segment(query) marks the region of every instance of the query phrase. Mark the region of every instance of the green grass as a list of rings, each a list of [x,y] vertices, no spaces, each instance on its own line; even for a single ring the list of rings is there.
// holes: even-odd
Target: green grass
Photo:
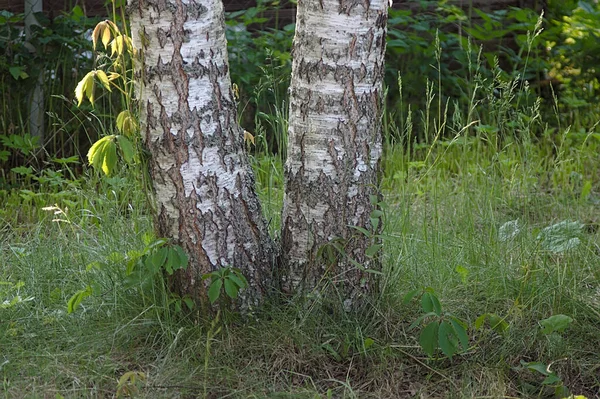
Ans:
[[[143,194],[131,171],[110,179],[59,179],[36,194],[13,190],[0,193],[0,304],[0,371],[4,398],[111,397],[131,386],[118,383],[126,372],[143,372],[146,378],[139,386],[138,397],[316,398],[442,397],[447,398],[554,397],[556,383],[543,385],[543,374],[521,367],[521,362],[539,362],[549,366],[573,393],[595,398],[600,390],[600,217],[599,135],[595,124],[585,131],[560,130],[529,123],[539,117],[534,107],[499,128],[476,128],[478,121],[466,120],[462,126],[443,125],[425,110],[418,116],[428,128],[426,145],[414,143],[408,121],[401,132],[389,122],[385,126],[387,141],[382,184],[385,206],[384,248],[382,259],[385,273],[380,295],[357,314],[346,314],[336,302],[268,303],[254,315],[242,319],[234,316],[211,327],[211,320],[195,319],[175,310],[164,281],[157,279],[144,288],[125,284],[125,257],[130,250],[142,250],[151,238],[153,229]],[[431,287],[447,311],[468,323],[469,350],[449,360],[439,352],[429,359],[419,345],[420,326],[409,328],[420,313],[419,303],[401,301],[407,292]],[[251,157],[272,234],[277,234],[283,189],[281,155],[267,156],[259,151]],[[565,332],[543,335],[539,321],[561,313],[574,319]],[[581,222],[580,230],[558,232],[554,244],[538,238],[545,228],[564,221]],[[500,316],[509,328],[501,334],[486,326],[475,329],[476,318],[487,313]],[[77,291],[91,285],[95,291],[73,314],[67,314],[67,301]],[[513,112],[509,103],[498,105],[505,114]],[[568,250],[557,245],[576,238]],[[273,118],[283,127],[280,114]],[[519,230],[507,229],[511,221]],[[58,208],[41,210],[56,203]],[[466,115],[477,115],[475,107]]]

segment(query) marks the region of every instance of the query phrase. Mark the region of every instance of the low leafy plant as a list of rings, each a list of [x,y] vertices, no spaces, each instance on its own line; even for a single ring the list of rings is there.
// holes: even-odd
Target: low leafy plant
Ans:
[[[146,379],[145,373],[138,371],[127,371],[120,377],[118,382],[116,394],[116,398],[130,397],[134,397],[138,395],[141,386]]]
[[[466,323],[451,313],[443,311],[442,306],[435,292],[432,288],[427,287],[423,290],[413,290],[406,294],[403,299],[403,303],[407,304],[420,295],[420,300],[421,308],[424,313],[413,322],[409,328],[411,330],[424,324],[419,335],[419,343],[425,353],[432,359],[439,348],[444,355],[450,359],[456,354],[466,351],[469,347],[469,339],[466,329]]]
[[[560,376],[550,369],[553,363],[547,364],[540,362],[526,362],[522,360],[520,362],[520,367],[516,367],[515,370],[520,370],[524,369],[538,373],[545,377],[541,384],[540,397],[544,388],[549,388],[553,389],[555,397],[563,398],[570,395],[569,389],[564,384]]]
[[[165,274],[170,276],[178,270],[187,268],[188,262],[188,257],[181,247],[176,245],[167,245],[169,240],[163,239],[152,240],[146,236],[146,246],[141,250],[129,250],[126,255],[113,253],[108,262],[125,263],[125,271],[123,281],[125,289],[134,289],[149,290],[156,279]],[[91,296],[100,294],[101,288],[92,277],[90,283],[85,287],[72,295],[67,304],[68,313],[73,313],[81,304],[84,299]],[[170,305],[173,305],[176,311],[182,311],[182,304],[186,305],[190,310],[194,308],[194,301],[189,297],[181,298],[171,295]],[[99,262],[93,262],[85,268],[89,272],[95,269],[101,269],[107,265]]]
[[[248,283],[246,279],[243,275],[240,269],[231,267],[224,267],[203,275],[201,279],[206,280],[210,279],[211,281],[208,291],[208,297],[211,304],[214,304],[219,298],[223,298],[223,291],[227,297],[232,300],[237,298],[239,294],[239,291],[247,287]]]

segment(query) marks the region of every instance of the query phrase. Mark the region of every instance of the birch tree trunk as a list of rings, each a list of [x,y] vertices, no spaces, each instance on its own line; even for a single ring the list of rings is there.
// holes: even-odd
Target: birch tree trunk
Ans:
[[[143,136],[152,156],[151,171],[157,207],[157,222],[160,235],[174,239],[190,256],[189,269],[177,276],[176,283],[181,292],[196,298],[206,298],[206,287],[200,276],[218,268],[232,266],[240,268],[250,284],[242,305],[246,307],[258,303],[270,283],[273,249],[254,188],[254,178],[244,151],[243,132],[237,123],[236,107],[230,82],[222,0],[130,0],[129,11],[134,46],[142,51],[141,127]]]
[[[378,167],[382,149],[381,134],[382,90],[388,0],[300,0],[298,4],[296,32],[294,40],[289,122],[288,158],[285,166],[286,184],[282,222],[282,254],[289,273],[284,284],[285,289],[306,291],[315,289],[321,281],[332,281],[342,294],[345,308],[353,308],[361,294],[374,288],[373,275],[352,264],[347,258],[352,258],[366,269],[378,268],[378,263],[365,256],[365,251],[373,240],[349,226],[359,226],[368,230],[372,228],[370,218],[374,207],[369,197],[378,193]],[[326,262],[316,256],[321,245],[339,237],[346,256],[340,256],[336,262]]]

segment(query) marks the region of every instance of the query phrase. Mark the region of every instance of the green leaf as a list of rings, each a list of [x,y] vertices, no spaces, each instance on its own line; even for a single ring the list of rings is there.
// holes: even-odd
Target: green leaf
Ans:
[[[364,349],[367,350],[373,345],[375,341],[372,338],[368,337],[363,341],[363,343]]]
[[[556,332],[564,332],[570,325],[574,320],[570,317],[562,314],[558,314],[550,317],[546,319],[540,321],[540,325],[542,326],[542,332],[547,335]]]
[[[243,282],[243,286],[240,287],[243,288],[244,288],[249,286],[248,282],[246,278],[243,274],[239,268],[232,268],[232,270],[237,277]]]
[[[382,215],[383,217],[383,212],[380,210],[376,209],[372,211],[370,215],[370,218],[374,218],[379,219]]]
[[[24,71],[23,67],[19,66],[11,66],[13,67],[9,67],[9,72],[14,79],[17,80],[22,79],[26,79],[29,75]]]
[[[444,354],[450,359],[452,359],[452,356],[456,353],[457,349],[456,343],[457,341],[454,331],[450,324],[446,321],[442,321],[439,326],[438,337],[439,346]]]
[[[134,149],[133,145],[130,140],[126,137],[122,135],[117,135],[116,138],[120,148],[124,160],[128,163],[133,163],[134,159]]]
[[[547,376],[553,373],[552,372],[548,370],[548,366],[540,362],[525,362],[521,360],[521,364],[528,369],[534,371],[536,371],[546,376]]]
[[[178,253],[179,261],[179,268],[184,270],[188,267],[189,258],[187,254],[183,249],[183,248],[177,245],[172,248]]]
[[[439,316],[441,316],[442,312],[442,308],[441,304],[439,300],[435,294],[431,293],[431,298],[434,310],[435,313]]]
[[[368,237],[372,236],[371,235],[371,233],[366,229],[362,227],[358,226],[348,226],[355,229],[360,232],[364,235]]]
[[[219,297],[221,293],[221,289],[223,284],[223,280],[219,278],[220,279],[214,279],[211,284],[208,291],[208,297],[211,304],[214,304]]]
[[[495,331],[501,334],[505,333],[508,330],[509,326],[507,322],[502,318],[499,316],[495,314],[488,314],[489,321],[490,323],[490,327]]]
[[[486,320],[489,315],[490,314],[486,313],[481,315],[475,320],[474,324],[474,328],[477,330],[478,330],[482,327]]]
[[[195,302],[189,297],[185,297],[181,300],[185,303],[189,310],[193,310],[195,306]]]
[[[407,304],[412,301],[415,296],[421,291],[419,290],[414,290],[410,291],[403,297],[402,304],[406,305]]]
[[[422,309],[426,312],[433,312],[433,306],[432,297],[431,293],[427,292],[426,292],[422,295],[421,299],[421,303]]]
[[[461,345],[463,351],[469,350],[468,349],[469,345],[469,341],[468,336],[466,330],[461,321],[454,317],[451,318],[451,323],[456,333],[456,335]]]
[[[376,232],[379,226],[380,219],[378,218],[370,218],[371,225],[372,225],[371,227],[374,232]]]
[[[233,273],[228,276],[228,279],[232,281],[237,287],[241,288],[245,288],[246,286],[246,285],[243,280],[238,277],[235,273]]]
[[[421,301],[422,307],[425,312],[431,312],[433,311],[436,315],[441,316],[442,310],[441,304],[439,300],[435,294],[431,292],[425,292],[422,297]]]
[[[425,352],[429,357],[433,357],[434,352],[436,348],[438,340],[438,333],[439,325],[437,321],[433,321],[425,327],[422,330],[419,337],[419,343]]]
[[[226,278],[225,280],[224,278],[224,283],[225,291],[228,296],[233,299],[236,299],[238,295],[238,291],[239,289],[235,282],[233,282],[230,278]]]
[[[93,294],[92,287],[88,285],[85,289],[77,291],[69,300],[67,304],[67,310],[68,314],[73,313],[80,305],[84,299]]]
[[[436,316],[434,312],[430,312],[420,316],[414,321],[411,324],[408,328],[408,332],[409,331],[415,328],[420,325],[423,321],[424,320],[429,317]]]
[[[554,373],[553,372],[550,374],[543,380],[542,384],[545,385],[551,385],[562,382],[561,378]]]
[[[148,255],[144,263],[148,269],[148,270],[152,275],[158,273],[164,264],[167,258],[168,252],[168,248],[161,248]]]
[[[174,249],[170,248],[168,248],[166,261],[164,265],[164,268],[168,275],[172,275],[174,271],[178,268],[179,259],[178,254]]]
[[[370,258],[372,258],[380,251],[383,246],[382,244],[376,244],[369,246],[365,251],[365,255]]]

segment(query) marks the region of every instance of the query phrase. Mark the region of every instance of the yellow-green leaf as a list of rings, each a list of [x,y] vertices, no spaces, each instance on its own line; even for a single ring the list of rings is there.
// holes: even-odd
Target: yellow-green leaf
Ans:
[[[133,49],[131,40],[128,36],[122,35],[117,35],[110,44],[112,49],[111,56],[117,55],[121,56],[126,48],[131,53]]]
[[[75,96],[78,102],[78,106],[80,106],[83,100],[85,95],[89,95],[90,87],[93,97],[93,90],[95,71],[91,71],[87,73],[77,85],[75,91]],[[89,100],[92,102],[93,104],[93,100]]]
[[[97,70],[96,73],[96,75],[102,84],[107,90],[111,91],[110,85],[109,84],[109,80],[107,74],[102,70]]]
[[[102,170],[106,175],[110,175],[114,170],[116,166],[117,162],[117,157],[116,146],[115,141],[111,140],[106,143],[105,149],[105,154],[104,159],[102,165]]]
[[[116,121],[117,129],[122,133],[128,136],[131,136],[137,132],[138,127],[136,118],[127,110],[120,113],[117,117]]]
[[[110,26],[108,23],[108,21],[105,21],[105,28],[103,29],[102,36],[102,42],[105,48],[107,49],[111,39],[111,31]]]
[[[89,77],[86,82],[85,87],[85,93],[93,107],[94,103],[94,81],[93,77],[95,76],[95,72],[92,72],[88,73]]]
[[[100,167],[102,160],[104,157],[104,148],[108,140],[108,136],[102,138],[95,142],[89,150],[87,156],[89,164],[96,168]]]

